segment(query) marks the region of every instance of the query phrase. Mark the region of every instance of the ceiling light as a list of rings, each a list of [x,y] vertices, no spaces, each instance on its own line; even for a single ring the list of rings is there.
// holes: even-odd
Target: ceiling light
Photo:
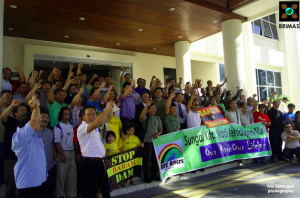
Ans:
[[[170,8],[169,11],[175,11],[175,8]]]
[[[153,48],[153,50],[156,50],[158,48]]]
[[[15,5],[10,5],[11,8],[16,9],[18,7]]]
[[[67,35],[63,36],[66,38],[69,38],[69,36]]]
[[[116,43],[116,45],[122,45],[120,43]]]
[[[8,28],[8,30],[12,31],[14,29],[12,28]]]
[[[55,64],[55,60],[53,63]]]
[[[214,20],[213,23],[218,23],[218,20]]]
[[[79,20],[84,21],[86,19],[84,17],[80,17]]]
[[[180,39],[184,37],[182,36],[177,37],[180,38]]]
[[[138,29],[139,32],[143,31],[143,29]]]

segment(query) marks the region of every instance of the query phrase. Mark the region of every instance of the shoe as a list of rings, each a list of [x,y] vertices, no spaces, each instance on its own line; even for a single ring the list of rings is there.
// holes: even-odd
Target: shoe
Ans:
[[[127,182],[122,186],[124,187],[126,187],[131,183]]]
[[[293,160],[291,159],[286,160],[289,162],[287,163],[292,163]]]
[[[149,178],[145,178],[142,180],[146,183],[152,183],[152,180]]]

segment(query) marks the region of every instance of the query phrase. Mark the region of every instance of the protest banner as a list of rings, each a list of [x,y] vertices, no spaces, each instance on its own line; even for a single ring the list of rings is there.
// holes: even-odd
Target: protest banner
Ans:
[[[254,158],[271,155],[271,150],[265,127],[262,123],[256,123],[245,127],[237,124],[231,124],[219,126],[211,128],[204,126],[185,130],[161,136],[158,138],[153,140],[153,142],[160,171],[161,179],[164,179],[170,176],[195,170],[240,159]]]
[[[205,125],[209,127],[213,127],[217,126],[230,124],[229,120],[225,117],[224,116],[221,110],[218,106],[209,106],[209,107],[198,109],[198,112],[201,119]]]
[[[111,190],[124,181],[133,177],[136,177],[141,176],[142,160],[142,149],[141,147],[137,147],[132,149],[131,149],[117,154],[106,157],[105,156],[105,161],[110,187]]]

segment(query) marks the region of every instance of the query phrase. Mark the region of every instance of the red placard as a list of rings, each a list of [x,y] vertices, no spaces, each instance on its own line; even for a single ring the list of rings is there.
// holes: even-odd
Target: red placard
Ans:
[[[230,124],[229,120],[225,117],[224,116],[221,109],[217,106],[211,106],[209,107],[198,109],[198,113],[199,113],[201,119],[205,125],[209,127],[213,127],[223,125]]]

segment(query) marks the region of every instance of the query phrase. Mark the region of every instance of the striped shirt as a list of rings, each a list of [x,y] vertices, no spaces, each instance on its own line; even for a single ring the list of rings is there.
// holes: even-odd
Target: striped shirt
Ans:
[[[71,123],[73,127],[74,128],[80,124],[79,114],[80,112],[83,108],[83,106],[79,107],[76,105],[75,106],[73,110],[71,110],[72,116],[70,120]],[[70,104],[69,107],[70,109]]]
[[[98,128],[89,133],[87,133],[87,129],[88,125],[86,122],[82,121],[82,124],[78,127],[77,134],[78,139],[83,157],[94,157],[103,158],[105,155],[105,149],[103,144],[100,138]]]
[[[180,122],[177,116],[176,115],[172,116],[170,113],[166,115],[165,121],[166,133],[170,133],[175,132],[180,130]]]
[[[146,132],[145,139],[144,137],[144,142],[152,142],[152,136],[159,132],[158,131],[162,130],[162,123],[159,117],[157,116],[150,116],[149,120],[148,121],[147,129],[145,130]],[[141,122],[144,128],[146,127],[146,125],[147,117],[150,115],[146,115],[146,119],[142,121],[141,119]]]

